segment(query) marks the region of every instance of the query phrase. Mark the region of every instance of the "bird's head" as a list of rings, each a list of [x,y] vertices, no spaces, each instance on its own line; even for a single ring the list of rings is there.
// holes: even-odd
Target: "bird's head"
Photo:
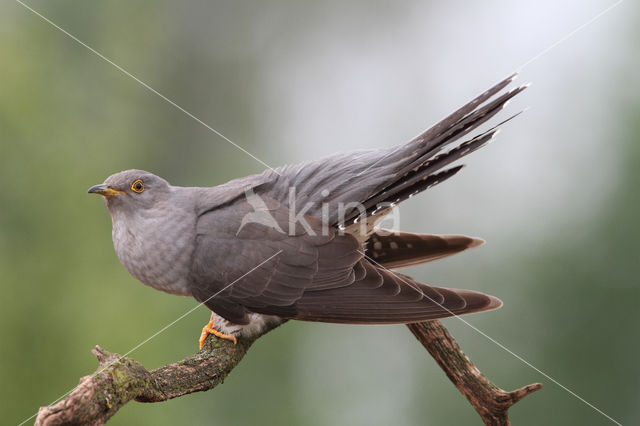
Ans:
[[[96,185],[89,188],[88,193],[98,194],[103,196],[110,212],[121,211],[138,211],[152,208],[169,197],[171,187],[165,180],[151,173],[141,170],[132,169],[113,174],[106,179],[103,184]]]

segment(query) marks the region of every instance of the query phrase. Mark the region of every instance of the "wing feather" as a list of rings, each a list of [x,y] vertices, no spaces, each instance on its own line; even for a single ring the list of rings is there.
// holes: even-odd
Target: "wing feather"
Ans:
[[[405,323],[495,308],[501,305],[497,299],[480,293],[439,288],[418,283],[408,277],[394,273],[369,261],[357,239],[349,234],[340,235],[337,229],[330,228],[330,237],[295,232],[282,238],[270,238],[272,230],[261,224],[246,225],[234,238],[230,237],[241,224],[242,215],[236,215],[235,223],[222,223],[221,219],[231,217],[225,212],[213,210],[201,217],[198,226],[198,244],[192,277],[194,296],[220,315],[232,322],[242,324],[248,322],[247,313],[252,312],[310,321],[354,323]],[[475,240],[460,236],[446,237],[405,235],[394,240],[381,235],[376,242],[387,244],[412,241],[417,245],[418,258],[452,253],[470,245]],[[381,258],[390,264],[415,261],[406,254],[401,253],[395,257]],[[249,211],[241,200],[224,208],[237,212]],[[274,258],[251,273],[246,272],[275,254]],[[282,221],[287,215],[274,213],[273,217],[280,218],[280,226],[286,225]],[[272,203],[273,209],[284,208]],[[215,297],[208,299],[217,292],[221,293]],[[319,223],[311,221],[317,228]]]
[[[394,148],[342,154],[233,181],[216,188],[199,188],[197,234],[189,280],[193,296],[232,323],[245,324],[249,321],[248,313],[255,312],[302,320],[353,323],[407,323],[497,308],[502,304],[495,297],[468,290],[447,289],[423,284],[388,270],[438,259],[478,245],[481,240],[458,235],[440,236],[401,233],[389,236],[374,232],[375,221],[390,211],[391,207],[378,207],[385,202],[398,203],[454,175],[462,166],[442,168],[485,145],[498,131],[493,128],[465,142],[457,141],[497,114],[511,98],[521,92],[526,86],[516,88],[492,99],[514,79],[514,75],[495,85],[408,143]],[[364,236],[342,234],[337,225],[340,211],[338,203],[362,203],[372,224]],[[310,229],[297,222],[294,215],[310,204],[303,218]],[[329,229],[324,228],[320,219],[327,204],[328,212]],[[360,218],[359,212],[348,216],[352,227]],[[450,144],[459,144],[443,154],[437,154]],[[247,191],[259,197],[251,199]]]
[[[449,235],[417,234],[380,229],[370,237],[366,245],[366,255],[387,268],[392,269],[397,269],[416,265],[440,259],[483,244],[484,240],[463,235]]]

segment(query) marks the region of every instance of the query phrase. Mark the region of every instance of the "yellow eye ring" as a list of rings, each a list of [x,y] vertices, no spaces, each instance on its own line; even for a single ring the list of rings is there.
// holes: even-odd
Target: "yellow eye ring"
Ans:
[[[135,180],[131,185],[131,190],[137,193],[142,193],[144,190],[144,185],[142,181],[143,180],[137,179],[139,180]]]

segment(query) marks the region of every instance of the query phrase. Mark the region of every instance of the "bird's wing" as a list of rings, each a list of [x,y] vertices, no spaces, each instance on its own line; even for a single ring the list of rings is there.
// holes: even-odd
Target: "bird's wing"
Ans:
[[[311,321],[357,324],[389,324],[418,322],[499,308],[503,304],[499,299],[477,291],[442,288],[419,283],[409,277],[395,273],[366,261],[362,261],[364,272],[363,277],[347,287],[338,287],[326,290],[305,292],[304,296],[295,304],[295,319]]]
[[[442,168],[488,143],[498,131],[496,127],[456,146],[451,150],[438,155],[447,146],[455,143],[503,109],[509,100],[527,87],[518,87],[490,100],[515,79],[512,75],[481,94],[435,125],[406,144],[386,149],[337,154],[326,158],[292,166],[287,166],[264,172],[269,178],[259,191],[291,207],[289,203],[291,188],[295,188],[295,200],[298,206],[312,204],[307,214],[320,218],[322,203],[335,206],[329,209],[330,223],[338,224],[338,203],[360,203],[373,210],[381,202],[397,202],[438,183],[455,174],[460,168],[451,168],[439,173]]]
[[[269,215],[270,220],[248,221],[242,219],[254,214],[253,207],[245,200],[239,199],[230,204],[207,211],[199,216],[197,224],[196,246],[194,252],[190,280],[194,297],[222,316],[235,323],[244,323],[247,309],[256,312],[261,308],[292,305],[301,298],[304,292],[315,285],[327,288],[349,284],[354,278],[357,262],[364,256],[356,239],[348,235],[338,235],[335,229],[328,229],[323,233],[321,220],[307,217],[305,222],[292,222],[289,217],[289,210],[276,201],[263,197],[264,205],[261,216]]]
[[[243,324],[248,321],[247,312],[254,312],[301,320],[352,323],[405,323],[495,308],[501,304],[497,299],[477,292],[445,289],[420,284],[407,277],[395,274],[367,259],[360,243],[351,235],[340,235],[336,228],[322,229],[322,224],[318,219],[306,217],[306,225],[291,222],[288,209],[276,201],[265,199],[265,206],[284,233],[262,223],[245,223],[241,231],[237,232],[244,215],[252,212],[251,205],[240,199],[229,205],[209,211],[198,218],[196,244],[190,279],[192,295],[211,309],[233,323]]]

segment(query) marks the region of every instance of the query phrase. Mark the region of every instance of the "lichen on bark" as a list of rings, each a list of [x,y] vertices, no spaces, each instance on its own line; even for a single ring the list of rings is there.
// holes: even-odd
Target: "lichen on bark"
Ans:
[[[60,401],[50,406],[40,408],[35,424],[39,426],[47,426],[69,424],[87,424],[100,425],[106,422],[123,406],[133,400],[140,402],[159,402],[196,392],[209,390],[220,384],[242,359],[258,336],[251,338],[241,338],[235,345],[229,341],[211,337],[207,338],[201,351],[180,361],[149,371],[137,361],[106,351],[98,346],[93,351],[99,362],[99,367],[92,375],[81,378],[78,386]],[[529,385],[512,392],[507,392],[494,385],[475,367],[453,338],[438,320],[407,325],[414,335],[434,358],[453,383],[470,402],[487,425],[509,425],[507,410],[525,396],[541,387],[539,383]]]

